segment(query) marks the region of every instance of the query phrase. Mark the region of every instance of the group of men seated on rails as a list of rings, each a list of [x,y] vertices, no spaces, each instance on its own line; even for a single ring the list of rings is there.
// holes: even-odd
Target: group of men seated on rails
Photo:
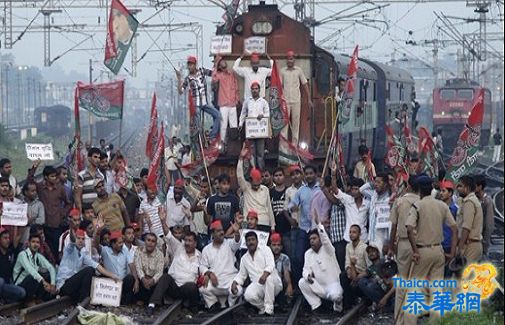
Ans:
[[[144,302],[148,314],[163,304],[165,296],[183,300],[186,306],[194,309],[203,301],[206,308],[213,310],[233,305],[241,296],[262,314],[273,315],[275,305],[286,306],[294,295],[302,295],[315,313],[329,308],[338,313],[354,304],[358,297],[374,303],[376,309],[399,308],[402,293],[392,287],[392,276],[434,279],[452,274],[446,265],[456,256],[462,264],[477,261],[485,257],[493,227],[493,203],[484,191],[486,184],[482,176],[462,176],[457,185],[445,180],[433,180],[425,175],[412,175],[406,184],[407,192],[401,196],[396,196],[394,173],[365,173],[363,165],[369,166],[367,147],[360,147],[361,159],[356,163],[353,175],[343,182],[334,164],[323,178],[318,169],[307,164],[303,169],[296,165],[271,171],[254,169],[244,176],[244,159],[249,151],[245,145],[240,154],[236,172],[238,188],[232,191],[230,176],[223,174],[211,181],[201,176],[197,181],[168,179],[170,186],[161,189],[147,183],[147,169],[143,169],[134,184],[122,183],[115,176],[124,159],[119,151],[110,157],[98,148],[92,146],[87,152],[86,167],[78,175],[73,184],[69,184],[66,167],[44,166],[41,181],[33,179],[39,162],[34,163],[19,194],[10,159],[0,159],[0,202],[26,202],[28,206],[28,227],[8,226],[0,227],[0,297],[7,302],[17,300],[33,301],[50,299],[56,295],[68,295],[78,302],[89,296],[92,277],[98,275],[122,282],[122,303]],[[413,174],[417,170],[415,158],[410,167]],[[406,317],[405,324],[413,321]]]

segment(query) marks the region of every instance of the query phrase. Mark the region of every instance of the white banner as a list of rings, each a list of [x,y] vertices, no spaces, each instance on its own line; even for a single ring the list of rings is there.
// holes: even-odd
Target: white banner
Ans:
[[[210,47],[210,53],[213,54],[228,54],[232,53],[232,35],[222,35],[220,36],[216,36],[212,37]]]
[[[93,277],[92,281],[91,292],[91,304],[98,305],[117,307],[120,305],[122,288],[122,281],[116,282],[114,280],[107,278]]]
[[[26,143],[25,145],[27,157],[30,160],[54,160],[53,149],[53,147],[51,143],[47,144],[32,144]]]
[[[267,246],[270,234],[267,232],[257,230],[249,229],[243,229],[241,235],[241,248],[243,249],[247,249],[245,234],[252,231],[256,233],[258,237],[258,245],[261,246]]]
[[[3,213],[1,217],[1,225],[22,226],[26,226],[28,222],[27,209],[28,211],[28,205],[29,204],[25,203],[3,202]]]
[[[248,54],[256,53],[261,54],[267,53],[266,52],[266,38],[264,37],[256,36],[254,37],[250,37],[244,40],[244,51]]]
[[[270,138],[271,136],[270,120],[269,117],[264,117],[259,120],[254,117],[246,118],[245,123],[246,139],[253,139]]]

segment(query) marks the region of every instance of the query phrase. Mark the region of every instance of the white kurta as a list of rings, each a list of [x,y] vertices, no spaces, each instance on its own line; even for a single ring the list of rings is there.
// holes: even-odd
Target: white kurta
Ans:
[[[209,280],[207,287],[201,287],[200,292],[202,295],[208,308],[215,304],[218,300],[224,307],[224,302],[228,295],[229,290],[234,279],[238,272],[235,266],[235,253],[240,247],[240,239],[238,243],[233,239],[226,239],[221,245],[217,246],[212,243],[209,244],[203,249],[200,267],[200,272],[204,274],[209,271],[215,274],[218,280],[218,284],[215,288]],[[229,300],[230,307],[234,302],[234,300]]]
[[[175,281],[178,286],[181,286],[186,283],[190,282],[195,283],[199,274],[199,269],[201,254],[197,249],[192,256],[188,256],[184,247],[184,243],[180,242],[170,233],[165,237],[168,246],[169,243],[173,248],[176,247],[174,257],[170,266],[168,273]]]
[[[299,286],[302,293],[307,301],[311,306],[313,310],[317,308],[321,305],[321,299],[327,299],[335,302],[342,300],[343,290],[341,286],[339,277],[340,273],[340,269],[336,257],[334,248],[322,224],[317,225],[322,245],[317,253],[311,248],[305,252],[305,261],[303,269],[303,277],[299,282]],[[313,276],[313,283],[311,284],[307,281],[309,274]]]
[[[244,293],[245,300],[259,309],[261,313],[265,312],[269,314],[273,314],[275,296],[282,290],[282,282],[275,266],[275,262],[274,257],[269,247],[258,246],[253,256],[248,252],[243,256],[241,260],[239,272],[234,279],[241,287],[249,276],[251,283],[246,289]],[[265,271],[270,273],[264,285],[259,284],[259,280]],[[239,294],[242,291],[240,287]]]
[[[340,200],[345,207],[346,219],[346,225],[345,229],[344,238],[347,242],[350,242],[349,231],[351,226],[355,224],[359,225],[361,229],[361,233],[360,238],[363,241],[367,241],[368,236],[368,232],[366,227],[368,223],[368,214],[370,201],[364,198],[363,197],[362,205],[358,208],[353,197],[344,192],[339,189],[339,190],[335,197]]]

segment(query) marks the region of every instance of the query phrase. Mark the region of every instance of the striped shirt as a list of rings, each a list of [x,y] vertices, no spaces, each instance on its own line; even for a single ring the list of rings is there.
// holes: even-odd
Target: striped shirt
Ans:
[[[345,233],[346,227],[346,210],[344,205],[340,201],[332,205],[331,211],[330,222],[330,230],[329,234],[332,243],[340,242],[340,241],[344,240]]]
[[[101,179],[104,180],[105,178],[103,174],[97,169],[94,175],[91,174],[87,168],[79,173],[78,176],[78,187],[82,187],[82,205],[88,204],[92,204],[97,198],[97,194],[95,190],[94,184],[95,180]]]
[[[161,204],[157,196],[153,201],[149,202],[149,200],[143,200],[140,205],[139,214],[144,214],[150,219],[151,223],[151,230],[146,222],[144,222],[144,230],[143,228],[144,233],[152,232],[159,237],[164,236],[163,228],[159,217],[158,210]]]

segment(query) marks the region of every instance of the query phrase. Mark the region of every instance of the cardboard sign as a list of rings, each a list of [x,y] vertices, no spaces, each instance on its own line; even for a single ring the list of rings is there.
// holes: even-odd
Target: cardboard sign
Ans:
[[[391,227],[390,216],[390,207],[389,203],[385,202],[387,203],[377,203],[376,206],[376,229],[386,228],[390,228]]]
[[[43,160],[53,160],[54,158],[53,151],[53,147],[51,143],[47,144],[32,144],[26,143],[25,145],[27,157],[28,159],[33,161],[38,159]]]
[[[228,54],[232,53],[232,35],[222,35],[220,36],[216,36],[212,37],[210,47],[210,53],[213,54]]]
[[[91,304],[98,305],[117,307],[120,305],[121,296],[122,290],[122,281],[118,282],[108,278],[93,277],[92,281],[91,292]]]
[[[1,217],[1,225],[22,226],[26,226],[28,222],[28,215],[27,217],[28,209],[28,203],[3,202],[3,213]]]
[[[251,231],[253,231],[257,234],[258,238],[258,245],[261,246],[267,246],[270,234],[267,232],[257,230],[247,229],[243,229],[241,235],[241,249],[247,249],[245,234]]]
[[[269,117],[264,117],[259,120],[254,117],[246,118],[245,122],[246,138],[249,139],[253,139],[270,138],[271,136],[270,120]]]
[[[250,37],[244,40],[244,49],[245,53],[250,54],[255,53],[262,54],[266,53],[266,38],[264,37],[256,36],[254,37]]]

